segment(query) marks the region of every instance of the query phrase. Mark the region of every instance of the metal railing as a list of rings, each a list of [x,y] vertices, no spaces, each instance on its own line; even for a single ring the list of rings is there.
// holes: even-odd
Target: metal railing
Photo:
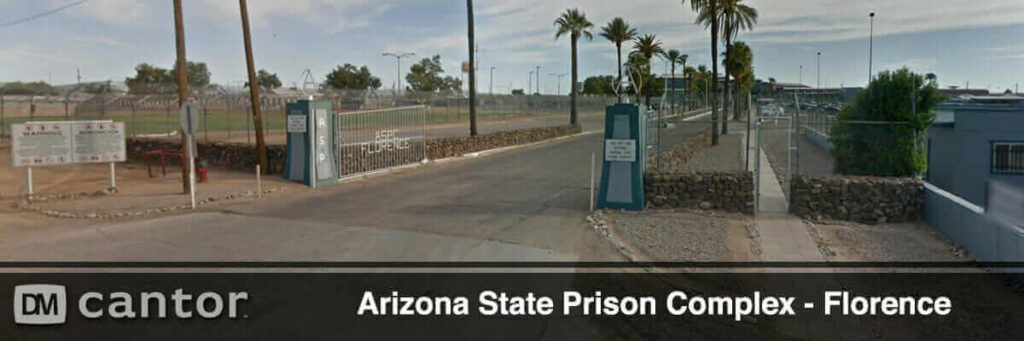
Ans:
[[[427,107],[419,105],[397,108],[341,113],[335,115],[336,158],[340,177],[346,177],[383,170],[427,160],[426,133],[425,128]]]

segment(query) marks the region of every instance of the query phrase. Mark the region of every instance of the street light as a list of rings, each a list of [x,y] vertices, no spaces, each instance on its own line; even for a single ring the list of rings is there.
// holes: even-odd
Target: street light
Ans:
[[[562,74],[550,73],[549,76],[553,76],[557,78],[557,90],[556,95],[561,95],[560,86],[562,77],[566,76],[566,74]]]
[[[401,59],[410,57],[415,56],[415,53],[392,53],[386,52],[381,55],[388,57],[395,57],[397,62],[397,78],[395,84],[395,90],[396,96],[400,94],[402,88],[398,85],[401,83]]]
[[[873,77],[872,67],[873,61],[873,24],[875,16],[874,12],[869,13],[870,20],[870,24],[869,47],[869,85]]]
[[[524,94],[528,95],[530,94],[528,93],[533,91],[533,79],[534,71],[531,70],[529,73],[530,73],[530,76],[528,86]]]
[[[820,89],[820,69],[821,51],[817,52],[817,88]]]
[[[492,66],[491,68],[490,66],[490,76],[489,81],[490,79],[489,92],[492,96],[493,94],[493,73],[496,68],[497,67]]]
[[[803,67],[801,64],[799,67],[799,84],[802,85],[803,81],[802,75]]]
[[[540,66],[536,66],[536,73],[535,73],[537,78],[536,81],[536,89],[537,89],[536,93],[539,94],[540,94],[541,91],[540,90]]]

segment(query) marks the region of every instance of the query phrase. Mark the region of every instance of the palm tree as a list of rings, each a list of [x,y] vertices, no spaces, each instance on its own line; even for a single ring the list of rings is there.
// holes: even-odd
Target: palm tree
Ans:
[[[728,74],[735,79],[734,95],[734,99],[733,111],[738,113],[741,101],[740,99],[741,87],[743,88],[743,92],[747,91],[753,81],[752,76],[752,52],[749,46],[743,42],[734,42],[728,52],[727,58],[724,63]],[[733,118],[738,120],[738,116]]]
[[[470,136],[476,137],[478,133],[477,128],[476,91],[476,85],[475,42],[474,16],[472,0],[467,0],[468,35],[469,63],[470,64],[469,75],[470,126]]]
[[[648,34],[643,36],[637,37],[634,41],[633,53],[642,56],[646,66],[645,68],[650,75],[651,65],[651,61],[654,56],[659,55],[663,53],[662,44],[654,34]],[[650,106],[650,100],[651,92],[650,89],[645,93],[646,105]]]
[[[568,9],[553,23],[557,28],[555,39],[557,39],[564,35],[569,35],[571,40],[571,60],[572,66],[571,79],[572,77],[570,124],[577,125],[577,102],[578,90],[576,85],[578,82],[578,70],[577,43],[580,37],[584,37],[591,41],[593,37],[589,30],[594,26],[578,8]]]
[[[636,29],[630,27],[626,21],[620,17],[616,17],[605,26],[602,29],[600,35],[613,43],[616,47],[618,59],[618,76],[615,88],[617,90],[620,85],[621,85],[623,77],[622,72],[622,43],[631,40],[638,35],[637,34]],[[621,96],[617,99],[621,102]]]
[[[722,3],[727,0],[690,0],[692,10],[697,12],[696,24],[703,24],[706,28],[710,28],[711,38],[712,79],[713,86],[717,87],[718,56],[719,20],[718,16]],[[717,124],[719,115],[717,109],[717,103],[711,100],[712,126],[712,145],[718,145],[719,139]],[[686,4],[686,0],[682,0],[682,4]]]
[[[672,90],[675,90],[675,78],[676,64],[678,63],[682,64],[685,70],[685,64],[688,56],[675,49],[671,49],[663,53],[663,57],[670,62],[671,66],[671,74]],[[672,115],[676,113],[675,109],[674,92],[671,98],[673,99],[671,103]]]
[[[722,35],[726,45],[726,56],[729,56],[729,51],[732,47],[732,42],[741,30],[751,30],[757,21],[758,15],[757,10],[742,3],[742,0],[723,0],[720,9],[719,18],[722,28]],[[724,98],[723,109],[729,107],[728,103],[729,99],[729,73],[727,71],[724,92]],[[722,133],[727,134],[727,119],[723,120]],[[733,110],[733,120],[739,120],[739,111]]]

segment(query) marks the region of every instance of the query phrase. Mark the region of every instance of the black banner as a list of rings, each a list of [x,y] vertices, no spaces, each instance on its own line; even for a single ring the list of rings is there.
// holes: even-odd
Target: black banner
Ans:
[[[23,340],[74,339],[78,340],[281,339],[676,339],[957,339],[1024,340],[1024,297],[1004,275],[984,273],[729,273],[650,274],[646,273],[306,273],[13,273],[0,275],[0,339]]]

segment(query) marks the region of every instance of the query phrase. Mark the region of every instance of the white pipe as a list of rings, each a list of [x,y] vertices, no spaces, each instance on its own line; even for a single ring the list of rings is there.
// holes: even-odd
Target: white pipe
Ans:
[[[257,198],[260,199],[262,198],[262,194],[261,175],[261,167],[258,163],[256,166],[257,193]]]
[[[29,199],[31,199],[33,195],[33,171],[31,166],[26,168],[26,181],[27,195]]]
[[[112,162],[110,163],[109,164],[109,185],[111,189],[117,188],[116,187],[116,181],[115,164],[116,163]]]

